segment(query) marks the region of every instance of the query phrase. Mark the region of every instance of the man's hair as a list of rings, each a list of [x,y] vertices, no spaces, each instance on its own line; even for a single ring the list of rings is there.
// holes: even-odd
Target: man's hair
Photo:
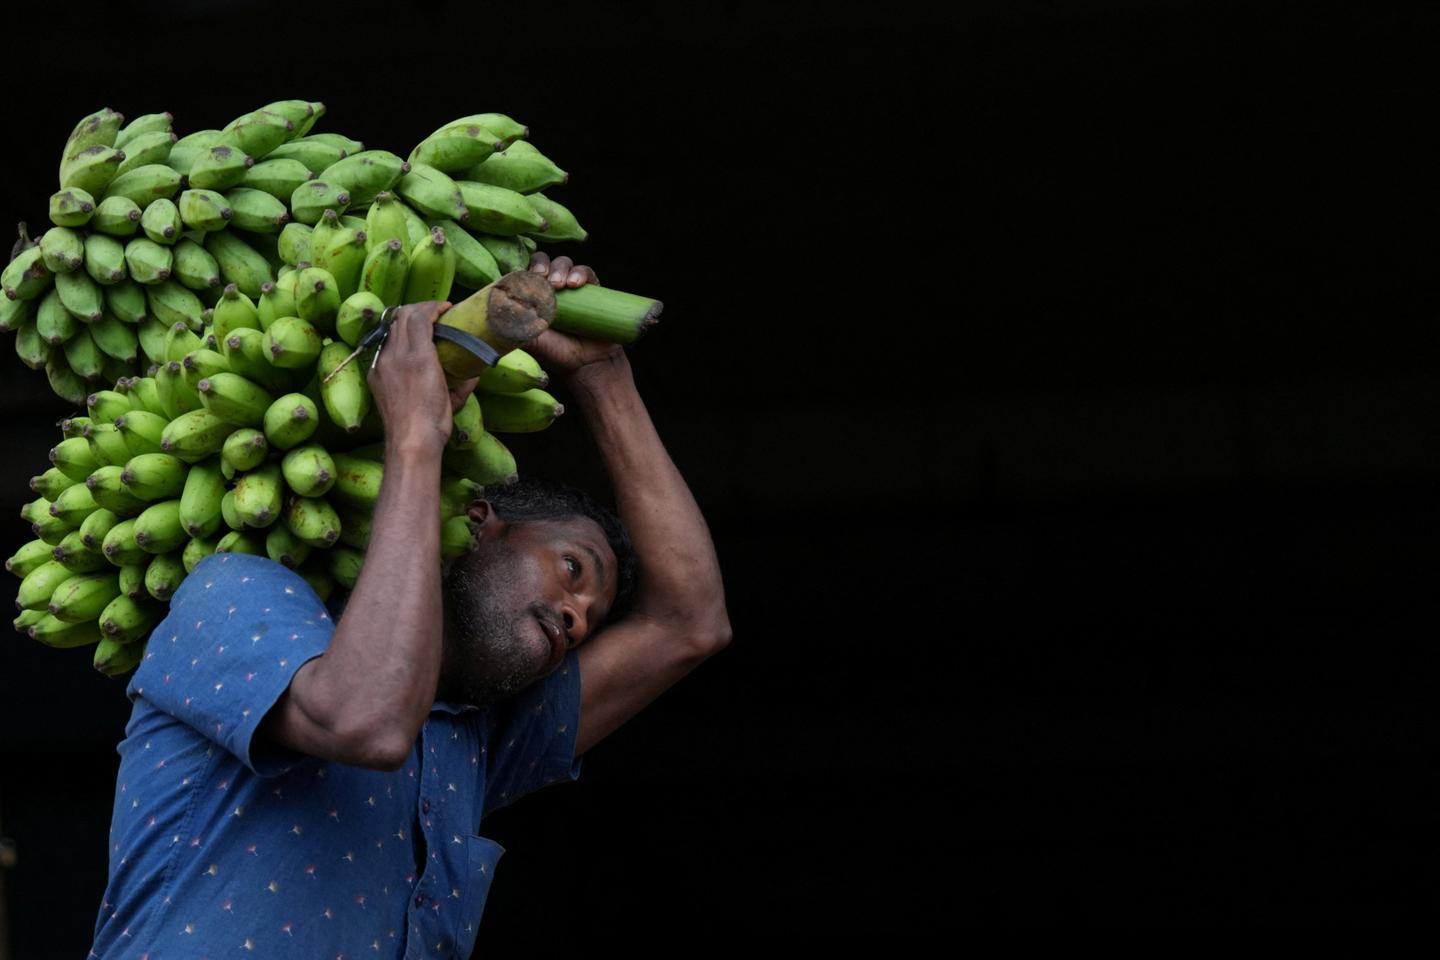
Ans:
[[[637,585],[638,563],[635,550],[626,529],[615,513],[598,503],[583,491],[565,484],[534,477],[523,477],[510,484],[487,486],[482,494],[501,518],[510,524],[519,523],[570,520],[579,517],[588,518],[599,526],[617,560],[615,599],[604,621],[597,629],[622,618],[633,603]]]

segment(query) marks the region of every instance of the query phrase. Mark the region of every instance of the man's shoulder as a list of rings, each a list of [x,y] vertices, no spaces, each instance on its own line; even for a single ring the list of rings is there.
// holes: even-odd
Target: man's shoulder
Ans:
[[[172,610],[179,605],[208,599],[217,596],[234,596],[238,594],[248,597],[271,591],[284,595],[310,597],[320,602],[307,581],[295,571],[267,557],[237,553],[216,553],[203,558],[183,580],[171,600]]]

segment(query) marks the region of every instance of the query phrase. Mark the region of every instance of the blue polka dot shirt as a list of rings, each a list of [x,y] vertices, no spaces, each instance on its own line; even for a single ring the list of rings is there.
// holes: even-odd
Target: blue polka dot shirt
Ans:
[[[581,762],[574,755],[581,692],[577,654],[572,650],[558,669],[499,706],[485,710],[437,701],[404,765],[396,772],[369,770],[302,756],[255,738],[255,729],[303,663],[324,652],[334,629],[332,614],[298,574],[264,557],[218,553],[199,562],[172,599],[168,617],[157,626],[126,692],[134,703],[120,755],[109,851],[109,878],[98,915],[91,955],[106,960],[243,957],[390,958],[469,957],[502,847],[477,833],[484,815],[544,786],[578,778]]]

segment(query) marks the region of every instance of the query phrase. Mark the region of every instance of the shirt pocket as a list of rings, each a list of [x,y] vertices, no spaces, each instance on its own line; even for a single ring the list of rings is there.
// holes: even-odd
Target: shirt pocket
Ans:
[[[466,871],[464,879],[464,894],[454,933],[457,949],[457,956],[468,957],[473,949],[497,863],[506,850],[501,845],[487,838],[478,836],[467,836],[466,841]]]

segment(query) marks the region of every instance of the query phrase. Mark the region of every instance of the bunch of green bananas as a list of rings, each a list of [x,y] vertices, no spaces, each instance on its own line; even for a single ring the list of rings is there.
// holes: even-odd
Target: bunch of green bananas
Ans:
[[[108,107],[81,120],[62,150],[59,190],[50,199],[51,228],[36,242],[25,236],[1,278],[0,329],[15,332],[17,353],[31,369],[44,369],[54,392],[87,411],[63,420],[49,468],[30,481],[37,498],[20,511],[36,536],[5,563],[20,583],[15,628],[55,648],[95,644],[94,667],[117,677],[132,670],[175,588],[203,556],[224,550],[266,555],[299,571],[322,597],[357,578],[383,473],[383,436],[360,363],[341,364],[389,305],[426,300],[459,300],[527,267],[538,240],[582,240],[587,236],[571,212],[540,191],[567,182],[568,175],[526,141],[528,129],[502,114],[476,114],[443,125],[402,158],[340,135],[309,132],[326,110],[322,103],[290,100],[268,104],[224,126],[176,137],[168,112],[124,120]],[[442,557],[457,557],[475,545],[465,507],[486,484],[506,483],[516,475],[515,459],[495,434],[541,431],[563,412],[534,356],[514,348],[481,375],[478,390],[456,414],[441,484]],[[657,319],[659,302],[593,285],[555,294],[555,328],[628,344]]]

